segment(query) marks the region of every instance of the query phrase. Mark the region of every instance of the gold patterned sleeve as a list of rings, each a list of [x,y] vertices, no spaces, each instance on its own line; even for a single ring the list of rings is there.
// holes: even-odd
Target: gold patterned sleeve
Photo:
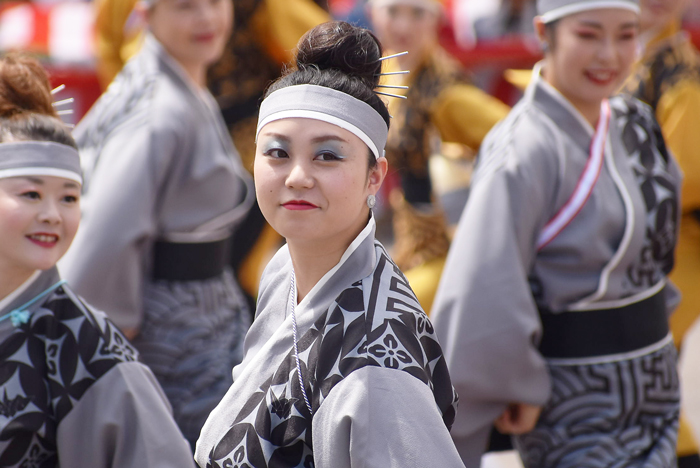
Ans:
[[[662,130],[667,145],[673,153],[684,173],[684,180],[681,194],[682,210],[685,212],[700,209],[700,130],[700,83],[688,80],[683,80],[664,92],[657,106],[656,115]]]
[[[103,89],[108,85],[119,72],[127,60],[138,50],[139,36],[139,31],[128,27],[127,21],[132,13],[137,0],[100,0],[95,3],[96,15],[95,25],[96,41],[97,68],[99,81]]]
[[[507,115],[510,109],[507,105],[474,86],[466,84],[457,84],[446,88],[438,95],[431,107],[431,120],[439,131],[443,141],[459,143],[467,146],[476,151],[486,135],[497,122]]]
[[[264,0],[252,18],[252,25],[257,37],[269,54],[281,63],[289,62],[293,57],[293,53],[300,38],[310,29],[319,24],[332,20],[329,14],[311,0]]]

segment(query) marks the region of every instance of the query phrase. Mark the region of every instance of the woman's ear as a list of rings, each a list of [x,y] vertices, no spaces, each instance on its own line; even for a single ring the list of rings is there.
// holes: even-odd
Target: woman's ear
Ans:
[[[372,194],[376,194],[379,190],[388,171],[388,162],[385,157],[381,157],[377,159],[377,163],[370,171],[368,179],[368,188]]]
[[[536,34],[539,41],[543,44],[547,42],[546,31],[546,26],[541,17],[537,16],[533,19],[534,29]]]

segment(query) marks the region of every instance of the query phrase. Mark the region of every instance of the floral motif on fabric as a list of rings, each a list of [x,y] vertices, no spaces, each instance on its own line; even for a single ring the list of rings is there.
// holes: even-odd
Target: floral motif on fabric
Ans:
[[[331,306],[298,341],[301,372],[314,413],[318,410],[335,386],[353,372],[369,365],[408,373],[430,387],[447,428],[451,427],[455,416],[457,396],[451,384],[445,360],[431,324],[418,303],[405,277],[392,261],[382,246],[376,243],[377,265],[372,275],[353,284],[339,295]],[[291,350],[272,377],[262,384],[241,409],[229,430],[211,451],[207,468],[261,468],[284,467],[313,468],[312,417],[307,409],[299,384],[294,354]]]
[[[17,328],[0,346],[0,459],[0,466],[44,467],[58,465],[56,446],[57,427],[90,387],[118,363],[138,360],[137,352],[115,326],[101,316],[96,316],[82,304],[77,303],[59,287],[40,308],[32,314],[30,322]]]

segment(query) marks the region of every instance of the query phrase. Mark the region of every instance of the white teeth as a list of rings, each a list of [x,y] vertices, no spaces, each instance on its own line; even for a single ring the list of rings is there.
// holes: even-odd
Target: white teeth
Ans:
[[[54,235],[30,235],[29,237],[40,242],[50,243],[51,242],[57,242],[58,238],[58,236]]]
[[[605,81],[610,80],[613,76],[613,72],[598,72],[592,71],[588,73],[595,79],[601,81]]]

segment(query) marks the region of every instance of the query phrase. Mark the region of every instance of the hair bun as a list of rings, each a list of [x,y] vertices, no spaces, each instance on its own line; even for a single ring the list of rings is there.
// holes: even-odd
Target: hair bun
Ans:
[[[375,88],[379,81],[378,75],[381,71],[381,45],[375,36],[368,30],[340,21],[335,21],[322,24],[309,31],[299,42],[296,58],[297,68],[301,70],[311,66],[316,67],[321,70],[330,69],[335,69],[346,74],[360,79],[371,88]]]
[[[0,62],[0,118],[10,118],[29,113],[33,113],[58,117],[52,105],[51,87],[47,73],[37,60],[26,55],[16,53],[12,53],[5,56]]]

